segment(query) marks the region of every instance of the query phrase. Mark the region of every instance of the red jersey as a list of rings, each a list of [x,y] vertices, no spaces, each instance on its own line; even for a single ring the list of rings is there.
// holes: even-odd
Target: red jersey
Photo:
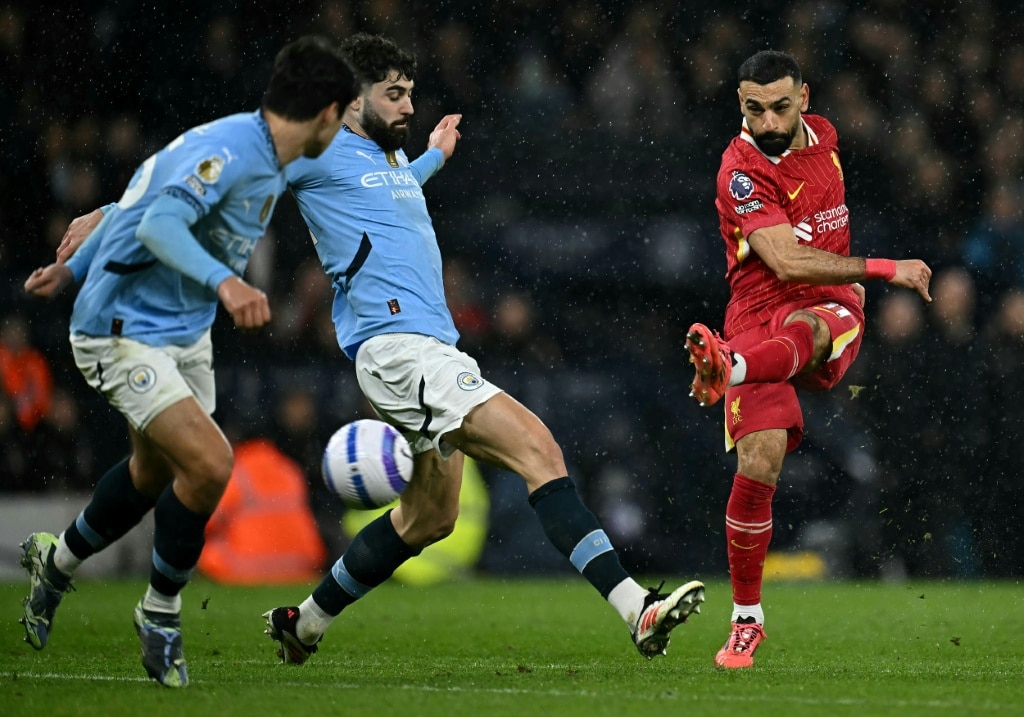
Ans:
[[[813,285],[780,281],[773,272],[751,249],[746,238],[757,229],[785,223],[793,227],[796,239],[817,249],[843,255],[850,254],[850,234],[843,173],[839,160],[836,130],[824,117],[813,115],[802,115],[809,142],[807,148],[787,151],[779,157],[769,157],[759,150],[745,124],[739,136],[733,139],[723,154],[717,181],[716,207],[719,215],[721,233],[726,245],[727,277],[731,291],[724,327],[725,338],[770,320],[773,310],[788,302],[829,298],[848,306],[859,306],[859,300],[848,285]]]

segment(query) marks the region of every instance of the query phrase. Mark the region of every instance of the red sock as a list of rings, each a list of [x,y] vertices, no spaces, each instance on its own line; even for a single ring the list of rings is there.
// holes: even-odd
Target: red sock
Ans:
[[[785,381],[798,373],[813,356],[814,346],[813,330],[810,325],[802,321],[793,321],[783,327],[771,338],[746,351],[739,352],[746,362],[746,374],[743,383]]]
[[[755,481],[736,473],[726,511],[726,527],[727,549],[734,603],[738,605],[755,605],[761,602],[761,590],[764,564],[772,533],[772,521],[771,504],[775,487]]]

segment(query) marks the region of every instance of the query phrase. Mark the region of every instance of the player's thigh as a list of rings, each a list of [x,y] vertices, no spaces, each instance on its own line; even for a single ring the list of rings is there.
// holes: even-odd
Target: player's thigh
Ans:
[[[151,421],[144,434],[146,438],[162,451],[178,469],[179,477],[200,483],[212,481],[226,485],[232,469],[233,458],[230,444],[218,426],[193,397],[188,397],[166,408]]]
[[[516,472],[525,479],[530,491],[554,479],[568,475],[561,450],[548,428],[536,415],[507,393],[500,393],[473,409],[465,418],[459,428],[445,435],[445,439],[476,459]]]

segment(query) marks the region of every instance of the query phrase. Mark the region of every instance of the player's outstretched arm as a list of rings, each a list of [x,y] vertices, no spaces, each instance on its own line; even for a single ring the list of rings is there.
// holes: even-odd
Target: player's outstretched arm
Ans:
[[[98,208],[86,214],[75,218],[69,225],[57,249],[56,258],[58,263],[63,263],[68,260],[102,220],[104,216],[102,209]]]
[[[782,224],[755,230],[748,238],[750,246],[781,281],[823,285],[851,284],[862,280],[881,279],[893,284],[916,290],[926,301],[932,301],[928,289],[932,272],[924,262],[916,259],[898,260],[843,256],[804,245],[797,241],[791,226]]]
[[[24,283],[24,289],[28,294],[45,299],[52,299],[74,281],[72,270],[63,263],[58,261],[44,267],[36,268]]]

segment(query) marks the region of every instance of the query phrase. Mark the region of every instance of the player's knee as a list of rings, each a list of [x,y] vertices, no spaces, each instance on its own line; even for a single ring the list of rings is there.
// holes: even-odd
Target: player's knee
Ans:
[[[201,457],[194,462],[189,471],[197,490],[219,497],[225,490],[233,472],[234,458],[233,451],[226,443],[221,449],[204,452]]]
[[[826,322],[816,316],[816,322],[812,324],[814,341],[815,358],[822,361],[832,351],[832,338],[830,329]]]
[[[552,438],[542,447],[542,453],[544,457],[544,461],[552,472],[563,476],[566,472],[563,453],[558,443]]]
[[[819,360],[831,350],[832,337],[828,324],[817,314],[811,311],[801,309],[788,316],[783,324],[788,324],[794,321],[800,321],[809,325],[812,331],[814,350],[814,357]]]
[[[527,486],[527,490],[531,493],[550,481],[563,477],[568,474],[560,448],[554,443],[554,450],[548,449],[542,449],[523,457],[516,472],[523,478]]]
[[[738,462],[737,469],[739,473],[753,480],[774,485],[777,480],[782,468],[782,458],[762,452],[744,455]]]
[[[544,432],[533,436],[530,445],[530,458],[537,467],[537,472],[553,477],[560,477],[565,474],[564,456],[560,446],[546,429]]]

